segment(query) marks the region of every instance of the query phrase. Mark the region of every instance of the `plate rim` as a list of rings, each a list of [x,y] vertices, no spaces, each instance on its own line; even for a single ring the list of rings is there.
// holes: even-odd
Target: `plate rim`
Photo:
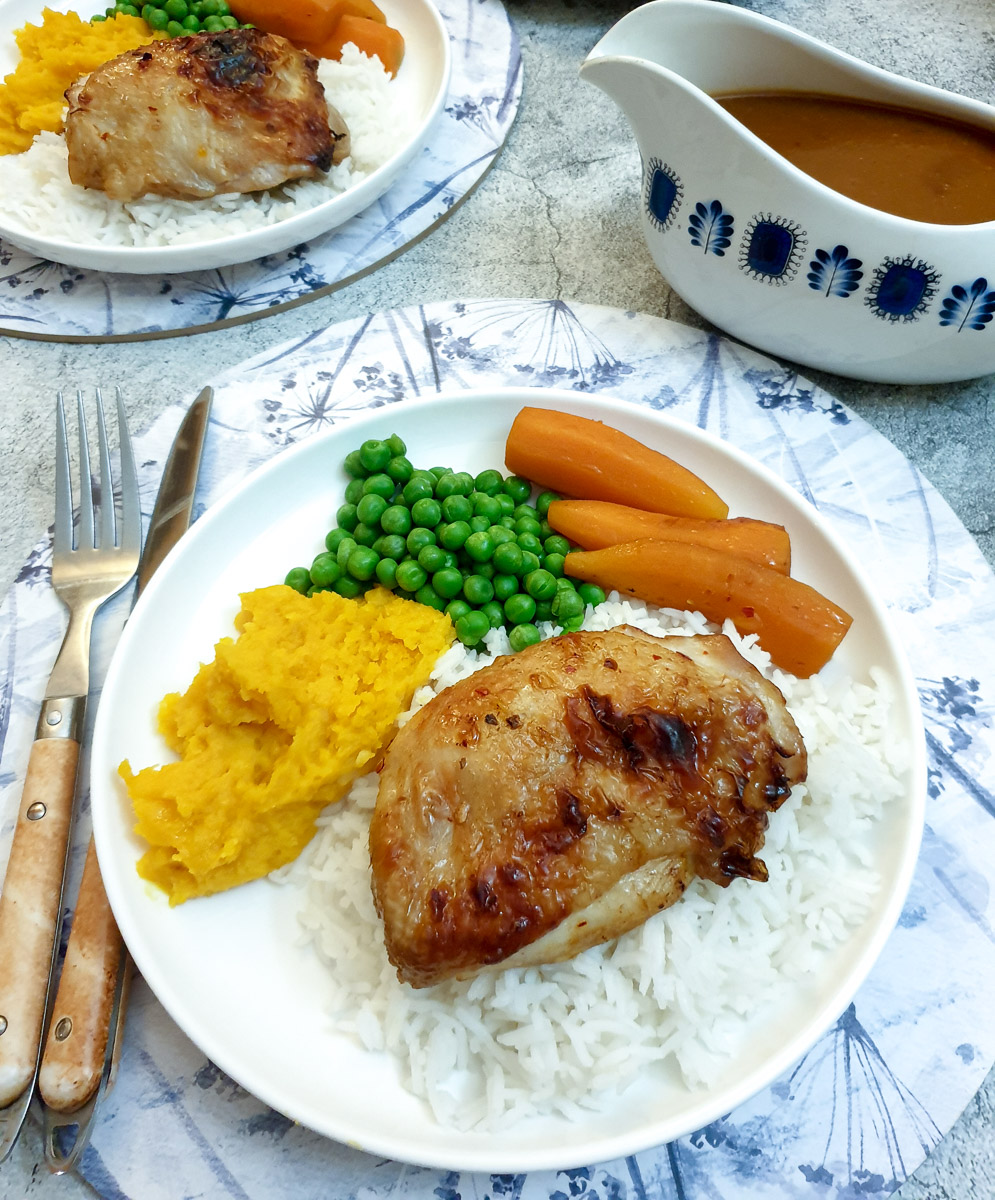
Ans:
[[[546,387],[498,386],[448,389],[428,396],[404,398],[401,413],[456,402],[469,405],[483,401],[531,403],[538,407],[570,406],[597,410],[607,420],[612,412],[674,431],[705,447],[734,459],[796,508],[805,512],[847,567],[877,619],[897,671],[896,691],[907,704],[911,728],[908,794],[895,803],[910,803],[903,825],[902,849],[889,893],[867,942],[843,975],[846,984],[833,986],[797,1034],[740,1081],[705,1101],[694,1101],[694,1121],[660,1120],[639,1132],[616,1134],[596,1150],[598,1162],[637,1152],[686,1134],[726,1114],[771,1083],[806,1052],[845,1009],[866,978],[897,923],[914,874],[925,818],[927,766],[924,726],[914,676],[884,602],[879,599],[862,568],[828,520],[808,500],[762,462],[729,441],[684,420],[604,393],[581,393]],[[368,1131],[361,1141],[303,1118],[271,1090],[254,1083],[247,1090],[269,1105],[321,1134],[372,1153],[427,1167],[501,1173],[574,1167],[581,1161],[550,1148],[511,1160],[496,1147],[491,1157],[481,1151],[441,1153],[415,1146],[400,1154],[396,1140]],[[263,479],[284,469],[298,456],[317,452],[325,442],[382,422],[397,411],[396,404],[351,414],[325,431],[276,452],[208,510],[170,554],[135,606],[136,616],[150,606],[195,537],[202,539]],[[205,1045],[164,1001],[160,1001],[189,1038],[240,1083],[245,1073]],[[111,873],[107,894],[126,939],[133,927],[127,909],[118,912],[122,899]],[[106,839],[111,805],[94,805],[94,830],[99,856]],[[107,674],[107,685],[115,684],[123,655],[131,642],[128,624]],[[94,751],[105,734],[99,708],[94,729]],[[513,1128],[487,1132],[495,1143],[515,1134]],[[148,960],[144,947],[134,957],[141,969]],[[443,1131],[458,1143],[461,1130]]]

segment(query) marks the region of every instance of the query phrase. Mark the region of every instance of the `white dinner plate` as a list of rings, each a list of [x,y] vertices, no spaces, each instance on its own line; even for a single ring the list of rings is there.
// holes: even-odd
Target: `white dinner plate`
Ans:
[[[97,715],[92,752],[91,802],[98,853],[110,902],[136,963],[162,1004],[199,1048],[240,1084],[286,1116],[329,1136],[379,1155],[446,1168],[503,1172],[558,1168],[616,1158],[683,1135],[727,1113],[769,1083],[803,1054],[846,1007],[897,921],[916,859],[923,821],[926,773],[921,718],[914,683],[884,609],[847,553],[811,506],[773,474],[732,446],[692,427],[627,404],[579,394],[530,388],[456,394],[384,408],[350,420],[279,455],[202,518],[166,560],[136,605],[110,667]],[[792,536],[793,574],[831,596],[854,616],[853,625],[824,674],[866,680],[872,667],[884,672],[895,690],[891,733],[910,745],[901,801],[889,805],[867,839],[869,853],[883,881],[866,921],[804,981],[784,981],[752,1020],[751,1034],[712,1087],[690,1090],[664,1068],[648,1070],[607,1110],[581,1117],[527,1120],[497,1133],[440,1128],[424,1104],[404,1091],[390,1059],[361,1049],[336,1031],[327,1011],[324,970],[310,949],[296,945],[298,891],[261,881],[171,910],[163,894],[139,878],[134,867],[145,846],[132,832],[133,815],[116,767],[127,757],[135,768],[163,761],[167,752],[154,727],[158,702],[166,692],[184,689],[220,637],[232,634],[239,593],[280,580],[291,566],[308,563],[321,545],[345,486],[342,458],[366,438],[401,434],[416,465],[444,462],[472,471],[503,466],[504,441],[514,416],[524,404],[569,409],[623,430],[695,470],[730,502],[731,512],[780,522]]]
[[[210,269],[258,259],[287,249],[332,230],[375,202],[425,145],[431,125],[441,110],[447,94],[451,64],[450,41],[438,10],[430,0],[384,0],[379,6],[405,39],[405,56],[394,82],[395,104],[410,120],[412,133],[391,158],[360,182],[311,209],[250,232],[188,244],[147,247],[81,245],[60,238],[57,230],[47,237],[25,229],[0,209],[0,236],[41,258],[77,267],[132,274],[158,274]],[[85,18],[103,11],[108,5],[97,0],[54,0],[46,6],[39,0],[0,0],[0,78],[14,69],[19,58],[13,32],[28,23],[40,24],[43,6],[58,12],[74,11]]]

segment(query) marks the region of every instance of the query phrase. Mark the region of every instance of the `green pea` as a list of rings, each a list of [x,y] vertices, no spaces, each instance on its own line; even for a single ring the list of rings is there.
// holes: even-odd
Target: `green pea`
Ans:
[[[181,23],[173,19],[169,19],[165,27],[165,31],[170,38],[182,36],[186,36],[187,32]]]
[[[471,611],[471,606],[464,599],[456,598],[448,602],[446,606],[445,611],[454,624],[462,616]]]
[[[532,505],[526,502],[517,504],[512,514],[515,518],[516,522],[521,519],[536,520],[538,524],[538,518],[535,510]]]
[[[540,517],[546,517],[550,504],[562,498],[558,494],[552,491],[543,491],[537,497],[535,503],[535,507]]]
[[[487,530],[479,530],[471,533],[464,544],[463,550],[475,563],[483,563],[491,559],[495,551],[495,545]]]
[[[458,482],[461,494],[467,497],[471,495],[474,489],[475,485],[473,476],[466,471],[456,472],[456,477]]]
[[[521,573],[523,577],[531,571],[537,570],[541,568],[541,561],[539,556],[529,551],[523,551],[522,566],[522,571]]]
[[[466,598],[472,605],[479,607],[493,599],[495,594],[495,589],[492,582],[480,574],[473,574],[466,577],[462,582],[463,592]]]
[[[327,587],[333,584],[342,573],[338,565],[336,555],[326,551],[316,556],[311,565],[310,572],[310,577],[313,584],[319,587]]]
[[[535,624],[525,622],[517,625],[509,632],[509,640],[512,650],[517,653],[527,647],[538,643],[541,639],[540,633]]]
[[[534,619],[534,623],[538,624],[541,622],[552,622],[553,618],[552,607],[552,602],[549,600],[537,600],[536,613]]]
[[[499,601],[503,602],[518,591],[519,587],[519,582],[516,576],[511,574],[495,574],[492,582],[495,598]]]
[[[445,568],[445,552],[439,545],[425,545],[416,556],[416,561],[430,575]],[[455,591],[450,594],[455,595]]]
[[[536,608],[536,602],[534,598],[526,594],[519,592],[509,597],[504,603],[504,610],[506,618],[511,625],[516,625],[531,622],[535,614]]]
[[[205,17],[213,15],[217,15],[219,11],[218,0],[200,0],[201,15]]]
[[[386,534],[405,536],[410,532],[412,525],[411,511],[402,504],[394,504],[385,508],[380,518],[380,526]]]
[[[504,491],[514,502],[517,505],[527,500],[531,493],[531,484],[529,481],[517,476],[511,476],[505,480],[503,485]]]
[[[486,615],[477,611],[472,611],[460,617],[455,623],[455,629],[457,637],[464,645],[473,646],[479,643],[491,627],[490,623]]]
[[[378,473],[383,471],[392,456],[390,448],[385,442],[379,439],[368,439],[362,443],[359,449],[359,460],[368,473]],[[216,16],[216,0],[202,0],[202,13],[206,20],[212,16]]]
[[[140,16],[140,11],[136,6],[129,4],[122,4],[117,7],[117,11],[122,15],[132,16],[136,17]]]
[[[170,18],[174,20],[181,21],[189,14],[190,10],[187,0],[165,0],[161,6]]]
[[[449,466],[434,466],[429,468],[428,473],[432,475],[437,483],[444,475],[455,474]]]
[[[416,591],[414,599],[422,604],[433,608],[440,612],[444,611],[447,601],[435,591],[433,587],[426,583]]]
[[[541,568],[531,572],[524,577],[523,582],[527,593],[538,601],[550,600],[558,593],[556,577],[548,571]]]
[[[496,498],[501,508],[503,516],[510,516],[514,513],[515,503],[514,499],[502,491],[496,494]]]
[[[402,454],[391,458],[386,465],[385,473],[398,483],[404,484],[412,477],[414,469],[412,463]]]
[[[489,580],[493,580],[496,572],[492,561],[475,563],[473,569],[475,573]]]
[[[448,568],[459,568],[460,565],[458,555],[453,551],[446,549],[444,552],[444,566]]]
[[[426,583],[428,576],[422,567],[414,560],[410,560],[399,563],[396,572],[396,581],[398,586],[408,592],[415,592]]]
[[[540,540],[534,533],[526,532],[517,533],[516,542],[523,552],[528,552],[538,556],[543,552],[543,546]]]
[[[351,532],[359,522],[358,512],[355,504],[346,503],[340,506],[336,513],[336,521],[339,527]]]
[[[378,525],[388,506],[387,499],[375,493],[368,493],[361,498],[357,505],[357,512],[360,522],[373,526]]]
[[[605,602],[606,595],[603,589],[594,583],[584,582],[577,586],[577,592],[586,604],[595,607]]]
[[[201,24],[200,20],[195,14],[191,13],[181,22],[185,30],[191,33],[201,32]]]
[[[346,537],[341,540],[335,552],[338,565],[341,571],[345,572],[347,568],[348,559],[353,550],[357,547],[356,541],[351,537]]]
[[[239,24],[238,19],[228,13],[220,17],[223,28],[228,29],[238,28]]]
[[[469,498],[454,492],[443,499],[441,505],[441,511],[443,519],[448,522],[463,521],[469,521],[474,514],[474,507]]]
[[[433,529],[441,521],[441,506],[437,500],[428,498],[418,499],[412,506],[411,511],[412,519],[415,525]]]
[[[541,562],[542,568],[558,578],[563,575],[565,563],[565,557],[561,554],[547,554],[542,557]]]
[[[390,558],[400,561],[406,554],[406,545],[405,538],[399,534],[385,534],[374,543],[374,547],[382,557]]]
[[[348,573],[354,578],[364,582],[370,580],[374,577],[379,556],[371,547],[360,545],[349,555],[347,563]]]
[[[363,583],[344,573],[332,586],[332,590],[339,595],[349,599],[354,599],[361,595],[365,589]]]
[[[454,472],[448,470],[437,477],[435,488],[435,495],[441,500],[460,494],[460,482]]]
[[[498,521],[503,514],[496,498],[481,492],[476,492],[470,498],[473,505],[473,510],[475,515],[486,517],[491,524]]]
[[[164,31],[169,21],[167,14],[160,8],[153,8],[147,20],[147,22],[152,30],[157,31]]]
[[[559,589],[552,602],[554,618],[562,624],[577,618],[583,619],[585,603],[581,596],[573,589]]]
[[[493,496],[501,489],[503,482],[503,478],[499,471],[491,469],[487,469],[478,474],[474,481],[474,486],[477,491]]]
[[[465,521],[454,521],[441,527],[438,534],[440,544],[449,551],[456,551],[462,548],[471,532],[469,524]]]
[[[107,20],[107,14],[96,14],[90,18],[90,23],[103,22]]]
[[[345,489],[344,498],[346,503],[358,505],[359,500],[364,496],[364,480],[360,479],[351,479]]]
[[[386,438],[386,442],[393,456],[403,456],[407,454],[407,446],[400,436],[395,433]],[[225,0],[221,0],[222,7],[227,10],[228,6]]]
[[[415,558],[423,547],[437,544],[437,536],[433,530],[422,527],[417,527],[412,529],[406,538],[407,551]]]
[[[368,477],[364,482],[364,494],[377,494],[388,500],[393,497],[395,489],[395,483],[386,473],[378,473]]]
[[[555,534],[546,538],[543,543],[543,548],[547,554],[557,554],[565,556],[571,549],[571,543],[564,537]]]
[[[285,584],[301,594],[306,594],[308,589],[311,585],[311,581],[310,574],[307,568],[299,567],[290,569],[284,580]]]
[[[502,574],[515,576],[521,574],[523,562],[523,552],[516,542],[506,542],[496,546],[493,553],[493,560],[496,570]]]
[[[464,582],[462,574],[458,568],[446,566],[436,569],[432,576],[432,585],[439,594],[448,600],[456,597],[463,588]],[[467,595],[466,599],[472,603],[471,597]],[[418,560],[421,564],[421,555]]]
[[[491,523],[486,517],[479,515],[475,515],[470,518],[469,525],[472,533],[484,532],[488,531]]]
[[[365,478],[369,473],[362,464],[358,450],[353,450],[345,456],[343,465],[346,473],[355,478]],[[192,7],[193,14],[199,16],[200,14],[200,3],[195,3]]]
[[[384,587],[391,590],[395,589],[396,583],[396,573],[398,564],[395,558],[388,556],[382,556],[376,565],[376,576],[379,583]]]
[[[490,526],[488,530],[495,543],[495,546],[510,542],[516,542],[516,536],[513,531],[508,529],[503,526],[495,524]]]
[[[325,546],[327,550],[334,553],[343,539],[349,536],[349,532],[339,526],[329,531],[325,538]]]
[[[504,614],[503,605],[496,600],[492,600],[481,607],[479,611],[487,617],[492,629],[501,628],[504,624]]]
[[[363,522],[358,522],[352,532],[352,537],[358,544],[367,547],[372,547],[380,535],[378,527],[369,525]]]
[[[405,485],[402,492],[404,503],[411,507],[420,499],[431,498],[434,493],[434,484],[422,474],[415,474]]]

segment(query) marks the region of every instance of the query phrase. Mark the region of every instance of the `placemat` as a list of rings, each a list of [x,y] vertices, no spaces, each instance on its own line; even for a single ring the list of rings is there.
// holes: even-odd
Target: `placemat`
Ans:
[[[41,260],[0,238],[0,333],[49,341],[91,342],[141,340],[192,333],[250,320],[327,294],[392,260],[445,219],[474,189],[496,159],[514,122],[521,96],[522,76],[518,39],[501,0],[435,0],[451,38],[452,72],[448,98],[425,147],[382,198],[346,223],[315,240],[245,264],[186,274],[137,276],[80,269]]]
[[[995,623],[995,580],[977,546],[940,496],[894,446],[838,401],[787,367],[717,336],[645,315],[541,299],[442,302],[350,320],[262,355],[213,380],[216,396],[198,500],[198,513],[280,449],[364,410],[438,392],[512,385],[552,386],[599,393],[659,410],[737,443],[809,498],[848,542],[891,610],[917,676],[931,757],[927,824],[919,865],[901,920],[875,968],[849,1008],[794,1068],[747,1104],[684,1139],[622,1160],[568,1171],[492,1176],[418,1168],[365,1155],[294,1125],[224,1076],[182,1035],[141,982],[135,988],[120,1073],[83,1162],[82,1173],[101,1196],[172,1200],[178,1195],[363,1200],[409,1197],[419,1200],[567,1200],[769,1200],[890,1196],[952,1126],[995,1060],[991,1000],[995,979],[992,883],[995,878],[995,776],[992,719],[995,653],[979,633]],[[64,622],[49,587],[50,543],[40,541],[0,609],[0,657],[6,665],[0,707],[0,863],[6,857],[33,725]],[[182,410],[176,406],[136,441],[147,513]],[[105,614],[97,631],[104,664],[128,607],[126,600]]]

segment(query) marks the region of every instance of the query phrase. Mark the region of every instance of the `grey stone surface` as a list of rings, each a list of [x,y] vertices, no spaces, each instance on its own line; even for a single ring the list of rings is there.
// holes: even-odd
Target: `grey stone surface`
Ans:
[[[631,5],[616,0],[508,0],[526,62],[521,114],[497,165],[472,197],[433,233],[390,265],[330,296],[243,326],[162,341],[92,346],[0,339],[0,476],[4,506],[0,530],[0,586],[5,590],[52,518],[53,397],[56,389],[119,384],[124,387],[132,429],[142,429],[167,404],[191,399],[214,374],[270,347],[353,315],[431,300],[461,297],[554,297],[654,313],[697,326],[706,324],[671,292],[648,258],[636,220],[638,157],[628,130],[610,100],[576,80],[577,67],[591,46]],[[748,5],[886,68],[991,102],[995,101],[995,15],[990,0],[753,0]],[[808,371],[815,381],[845,402],[892,441],[940,491],[995,565],[995,454],[993,448],[992,378],[947,386],[905,387],[859,383]],[[988,1200],[995,1195],[995,1072],[950,1133],[896,1195],[902,1200]],[[40,1138],[32,1125],[0,1172],[0,1200],[82,1200],[92,1192],[79,1179],[53,1179],[39,1163]]]

